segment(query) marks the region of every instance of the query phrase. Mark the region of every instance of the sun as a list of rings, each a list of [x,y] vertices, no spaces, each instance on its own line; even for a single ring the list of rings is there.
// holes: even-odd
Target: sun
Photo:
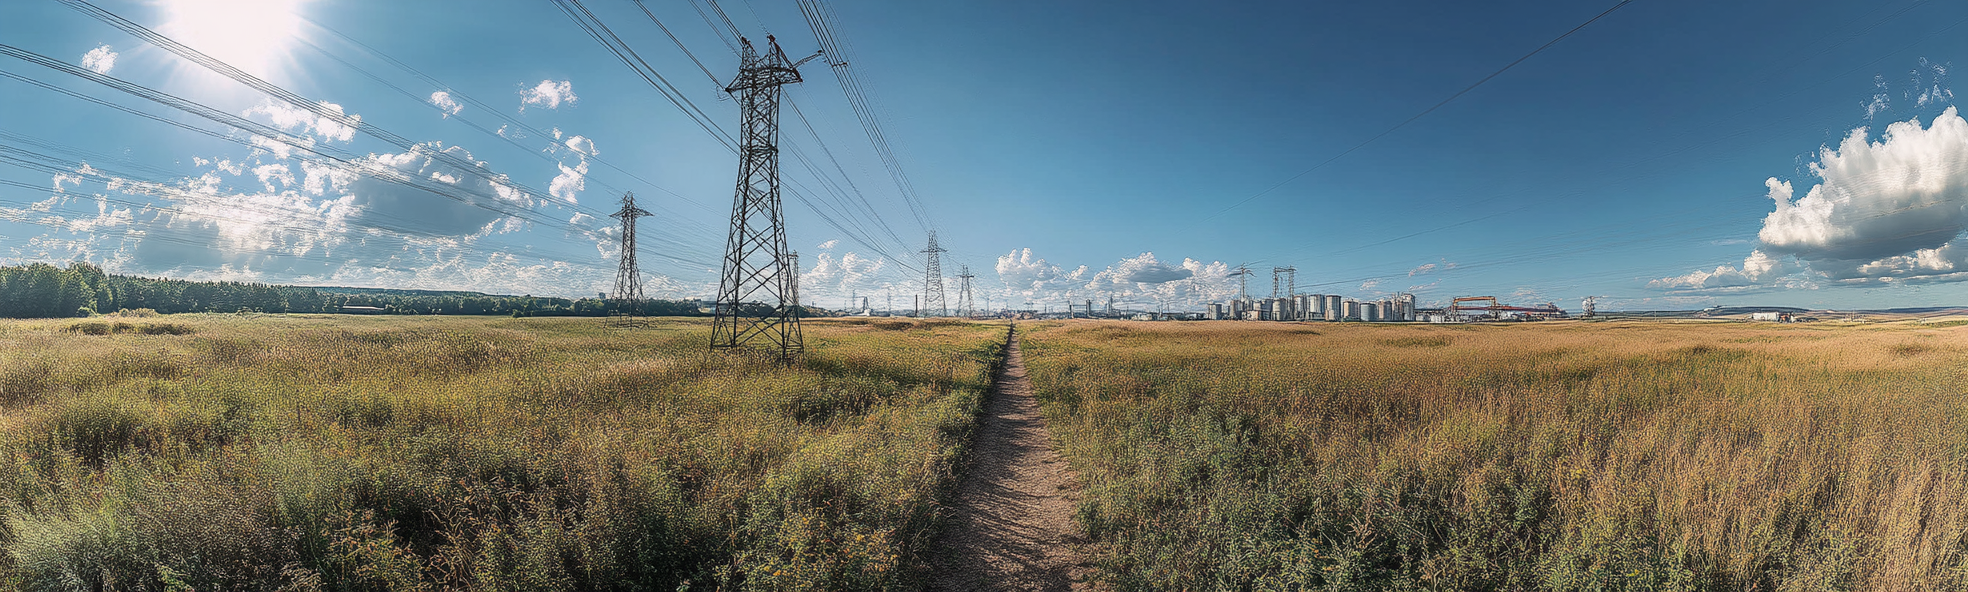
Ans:
[[[247,72],[263,77],[273,74],[286,62],[292,43],[300,33],[302,21],[300,9],[307,0],[159,0],[165,16],[160,33]]]

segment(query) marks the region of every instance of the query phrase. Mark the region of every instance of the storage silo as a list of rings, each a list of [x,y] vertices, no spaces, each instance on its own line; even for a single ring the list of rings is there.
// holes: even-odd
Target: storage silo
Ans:
[[[1344,310],[1342,297],[1338,295],[1324,295],[1324,302],[1323,310],[1326,321],[1338,321],[1344,318]]]
[[[1381,315],[1382,303],[1376,302],[1367,302],[1359,304],[1359,317],[1362,321],[1371,322],[1376,322],[1381,320]]]

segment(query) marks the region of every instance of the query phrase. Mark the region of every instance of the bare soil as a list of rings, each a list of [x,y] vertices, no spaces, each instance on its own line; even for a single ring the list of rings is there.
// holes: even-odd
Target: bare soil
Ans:
[[[942,556],[929,589],[936,591],[1032,590],[1037,591],[1090,590],[1084,579],[1092,572],[1082,561],[1079,549],[1086,542],[1071,520],[1079,487],[1076,476],[1056,451],[1033,394],[1015,335],[1010,342],[1006,367],[997,379],[978,432],[970,467],[960,484],[952,509],[952,518],[941,537]]]

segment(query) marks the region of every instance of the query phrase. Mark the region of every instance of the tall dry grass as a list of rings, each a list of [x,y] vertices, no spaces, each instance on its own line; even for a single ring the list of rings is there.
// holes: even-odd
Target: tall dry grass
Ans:
[[[1001,345],[1003,326],[898,322],[881,325],[819,322],[807,324],[808,355],[799,367],[777,367],[763,359],[707,353],[708,323],[666,320],[644,330],[615,329],[593,319],[378,318],[179,315],[104,323],[68,321],[0,321],[0,590],[754,590],[911,588],[920,580],[917,571]]]
[[[1078,517],[1098,544],[1103,572],[1121,590],[1936,590],[1968,588],[1968,328],[1744,325],[1649,322],[1528,324],[1511,326],[1409,326],[1070,322],[1022,327],[1026,359],[1052,428],[1087,487]]]

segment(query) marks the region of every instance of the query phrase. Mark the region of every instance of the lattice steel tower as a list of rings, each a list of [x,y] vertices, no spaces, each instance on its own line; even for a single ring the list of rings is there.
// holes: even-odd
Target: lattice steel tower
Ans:
[[[963,265],[957,278],[961,279],[960,288],[960,300],[957,308],[966,319],[975,316],[971,281],[975,276],[970,273],[967,265]]]
[[[797,252],[788,252],[784,268],[787,272],[782,276],[786,278],[786,288],[784,293],[788,295],[786,299],[791,306],[799,307],[795,314],[804,314],[799,293],[799,283],[800,275],[799,256]]]
[[[740,163],[721,282],[716,302],[711,347],[715,349],[744,347],[761,336],[779,349],[782,360],[790,360],[804,350],[794,283],[787,250],[779,180],[778,115],[783,85],[802,82],[797,63],[790,62],[772,36],[768,36],[769,49],[762,54],[743,38],[740,72],[724,90],[735,96],[742,111],[742,124],[738,135]]]
[[[940,266],[939,254],[948,251],[938,246],[934,231],[929,231],[928,236],[928,246],[922,252],[927,254],[925,272],[925,289],[923,302],[918,314],[927,317],[926,311],[933,309],[937,311],[935,316],[944,316],[948,314]]]
[[[1274,267],[1273,271],[1274,277],[1274,283],[1273,298],[1284,298],[1296,296],[1295,283],[1295,265],[1286,267]]]
[[[614,290],[609,299],[621,302],[641,301],[643,296],[637,259],[636,234],[637,218],[653,215],[635,205],[632,192],[626,192],[621,199],[621,209],[610,216],[622,220],[622,229],[618,272]]]

